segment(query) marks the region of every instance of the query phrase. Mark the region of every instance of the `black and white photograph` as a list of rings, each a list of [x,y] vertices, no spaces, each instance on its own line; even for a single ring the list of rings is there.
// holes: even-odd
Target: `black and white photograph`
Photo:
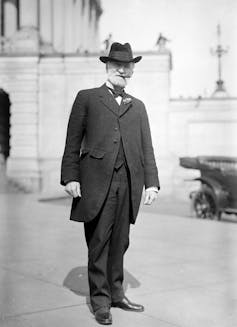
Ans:
[[[0,327],[94,327],[104,325],[120,327],[237,327],[237,41],[237,2],[232,0],[0,0]]]

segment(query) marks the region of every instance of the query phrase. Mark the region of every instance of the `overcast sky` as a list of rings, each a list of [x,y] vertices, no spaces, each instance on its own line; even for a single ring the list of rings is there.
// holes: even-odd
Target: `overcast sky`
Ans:
[[[218,23],[221,23],[222,33],[222,44],[224,48],[229,47],[229,52],[223,57],[223,78],[225,82],[228,93],[232,96],[237,96],[237,4],[237,0],[102,0],[103,13],[100,22],[100,36],[102,41],[107,37],[108,33],[112,33],[114,40],[122,43],[126,42],[130,42],[134,51],[140,51],[155,50],[155,44],[160,32],[172,41],[167,44],[172,51],[173,59],[173,70],[171,76],[171,94],[173,97],[182,95],[185,96],[210,95],[214,90],[215,82],[217,79],[217,59],[210,54],[210,47],[216,48],[217,40],[216,28]]]

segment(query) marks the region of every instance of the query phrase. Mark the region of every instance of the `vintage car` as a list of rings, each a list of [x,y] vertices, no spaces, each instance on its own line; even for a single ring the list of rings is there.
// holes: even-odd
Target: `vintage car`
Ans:
[[[190,197],[197,217],[202,218],[208,218],[212,219],[214,218],[221,219],[222,213],[237,214],[237,157],[213,156],[199,156],[195,157],[180,157],[180,166],[191,169],[196,169],[200,170],[200,177],[191,180],[200,181],[200,189],[190,192]]]

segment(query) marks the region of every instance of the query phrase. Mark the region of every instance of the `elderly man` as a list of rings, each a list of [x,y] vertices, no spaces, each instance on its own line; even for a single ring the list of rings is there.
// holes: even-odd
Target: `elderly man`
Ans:
[[[65,189],[73,198],[70,220],[84,222],[85,236],[88,248],[88,275],[91,305],[97,322],[101,324],[112,324],[112,317],[110,311],[111,306],[127,310],[140,312],[145,309],[142,305],[133,303],[126,298],[122,285],[124,276],[123,267],[123,258],[129,244],[129,235],[130,223],[134,224],[137,216],[143,188],[145,185],[145,204],[151,204],[156,199],[159,188],[158,174],[154,156],[148,119],[144,104],[139,100],[123,91],[133,73],[135,63],[139,62],[142,56],[134,57],[129,43],[121,44],[116,42],[111,45],[109,55],[100,57],[101,61],[106,64],[107,80],[101,87],[83,90],[78,93],[74,102],[69,120],[65,149],[62,161],[61,184],[65,185]]]

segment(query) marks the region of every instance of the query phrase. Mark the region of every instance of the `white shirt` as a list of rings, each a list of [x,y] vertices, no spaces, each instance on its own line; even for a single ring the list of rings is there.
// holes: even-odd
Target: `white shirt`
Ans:
[[[118,104],[120,105],[122,100],[122,97],[121,96],[117,96],[115,99]],[[110,83],[111,82],[107,80],[106,82],[106,86],[109,88],[114,89],[113,85]],[[112,91],[108,89],[111,94],[113,95]]]

